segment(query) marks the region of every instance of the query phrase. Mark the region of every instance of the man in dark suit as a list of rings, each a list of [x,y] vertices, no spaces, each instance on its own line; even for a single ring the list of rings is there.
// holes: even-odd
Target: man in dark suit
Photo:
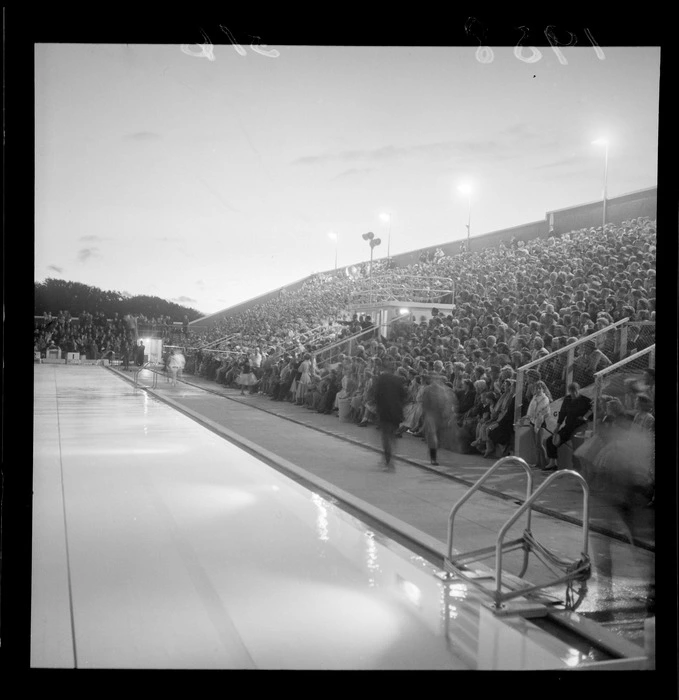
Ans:
[[[592,414],[593,408],[591,399],[580,393],[579,383],[573,382],[567,386],[568,394],[563,401],[558,415],[557,426],[553,434],[545,441],[544,445],[548,460],[547,466],[542,467],[542,471],[553,471],[558,468],[557,457],[558,447],[569,440],[578,428],[586,424]]]
[[[407,390],[406,383],[400,375],[394,374],[394,364],[387,360],[383,365],[383,371],[377,378],[374,389],[378,427],[381,433],[384,461],[383,469],[387,471],[395,469],[392,462],[393,445],[396,431],[403,420],[403,410],[407,397]]]

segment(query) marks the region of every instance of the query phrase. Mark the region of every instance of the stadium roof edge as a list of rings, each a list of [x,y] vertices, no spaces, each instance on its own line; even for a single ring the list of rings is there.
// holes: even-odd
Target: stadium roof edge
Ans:
[[[311,273],[295,281],[290,282],[280,287],[274,288],[254,297],[235,303],[230,306],[213,313],[207,314],[195,320],[191,321],[189,325],[200,325],[200,322],[206,320],[242,305],[249,304],[261,298],[286,289],[298,283],[301,283],[317,274],[315,273]]]
[[[613,196],[608,195],[607,200],[609,202],[616,199],[649,192],[655,190],[657,191],[657,185]],[[550,209],[546,211],[546,217],[551,213],[555,213],[569,210],[575,207],[572,205],[557,209]],[[582,207],[582,206],[595,205],[601,203],[601,198],[586,202],[574,206]]]
[[[333,274],[335,269],[330,269],[311,273],[302,278],[273,289],[251,298],[237,303],[213,313],[208,314],[190,322],[190,325],[198,325],[214,317],[222,315],[239,307],[253,303],[262,298],[304,282],[318,274]],[[598,204],[601,200],[598,199],[557,209],[546,210],[545,217],[534,221],[483,233],[476,235],[473,239],[481,239],[502,233],[509,232],[514,229],[520,229],[544,223],[549,218],[549,214],[561,212],[580,207]],[[452,244],[464,242],[466,238],[453,240],[431,245],[392,255],[392,258],[397,258],[418,252],[433,249]],[[618,199],[658,190],[657,184],[649,187],[613,196],[607,198],[608,202]],[[369,262],[366,260],[348,264],[347,268],[353,265],[359,265]]]

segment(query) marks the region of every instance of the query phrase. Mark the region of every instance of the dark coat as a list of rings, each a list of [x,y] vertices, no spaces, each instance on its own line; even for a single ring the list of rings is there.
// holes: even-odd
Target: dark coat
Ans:
[[[375,382],[374,389],[378,420],[382,423],[388,423],[399,426],[403,419],[403,409],[407,399],[407,389],[406,384],[402,377],[387,372],[379,375]]]

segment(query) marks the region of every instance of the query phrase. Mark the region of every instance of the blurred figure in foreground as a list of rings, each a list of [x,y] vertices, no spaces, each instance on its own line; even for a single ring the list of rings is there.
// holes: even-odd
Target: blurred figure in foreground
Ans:
[[[434,371],[428,376],[428,383],[422,393],[422,407],[424,415],[424,430],[429,452],[431,465],[438,465],[437,456],[437,451],[451,418],[452,412],[452,390],[445,385],[445,378],[441,373]]]
[[[386,471],[394,469],[392,461],[393,446],[395,435],[403,419],[403,408],[407,398],[407,388],[405,382],[401,376],[394,374],[394,364],[388,360],[383,363],[383,371],[376,379],[374,389],[374,396],[378,421],[378,425],[381,435],[384,460],[383,469]]]
[[[615,397],[606,402],[606,414],[597,428],[597,433],[576,452],[584,468],[583,472],[589,484],[592,496],[608,507],[601,510],[607,520],[606,525],[612,531],[621,530],[635,550],[638,563],[635,577],[641,578],[645,592],[642,597],[649,612],[654,613],[655,597],[655,581],[653,557],[640,551],[639,547],[646,533],[653,540],[654,526],[654,511],[647,507],[652,487],[652,480],[654,457],[653,431],[636,423],[625,412],[623,403]],[[613,582],[613,557],[609,538],[592,538],[596,556],[595,563],[597,570],[604,581]],[[612,583],[608,583],[610,590],[612,596]]]
[[[172,386],[176,387],[178,378],[181,380],[186,361],[185,357],[179,348],[175,348],[170,356],[168,360],[168,368],[170,372]]]

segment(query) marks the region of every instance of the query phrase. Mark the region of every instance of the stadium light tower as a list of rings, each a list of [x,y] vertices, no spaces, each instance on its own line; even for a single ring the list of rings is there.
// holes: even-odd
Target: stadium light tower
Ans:
[[[380,245],[381,239],[374,237],[374,233],[370,232],[362,234],[363,240],[369,241],[370,249],[370,265],[369,269],[370,289],[370,303],[372,303],[373,288],[372,283],[372,271],[373,251],[376,246]]]
[[[473,189],[470,183],[464,183],[458,186],[458,191],[463,194],[467,195],[468,207],[468,222],[466,226],[468,231],[467,244],[467,252],[469,252],[470,248],[471,217],[471,196]]]
[[[387,256],[388,262],[390,259],[390,245],[391,231],[391,227],[392,213],[380,213],[380,218],[383,222],[388,223],[388,239]]]
[[[603,138],[599,138],[592,142],[592,145],[603,145],[605,149],[604,182],[603,187],[603,217],[602,232],[605,227],[606,219],[607,195],[608,162],[608,149],[609,143],[607,139]]]
[[[335,273],[337,270],[337,265],[338,265],[337,261],[338,239],[338,235],[334,232],[328,232],[328,237],[335,241]]]

